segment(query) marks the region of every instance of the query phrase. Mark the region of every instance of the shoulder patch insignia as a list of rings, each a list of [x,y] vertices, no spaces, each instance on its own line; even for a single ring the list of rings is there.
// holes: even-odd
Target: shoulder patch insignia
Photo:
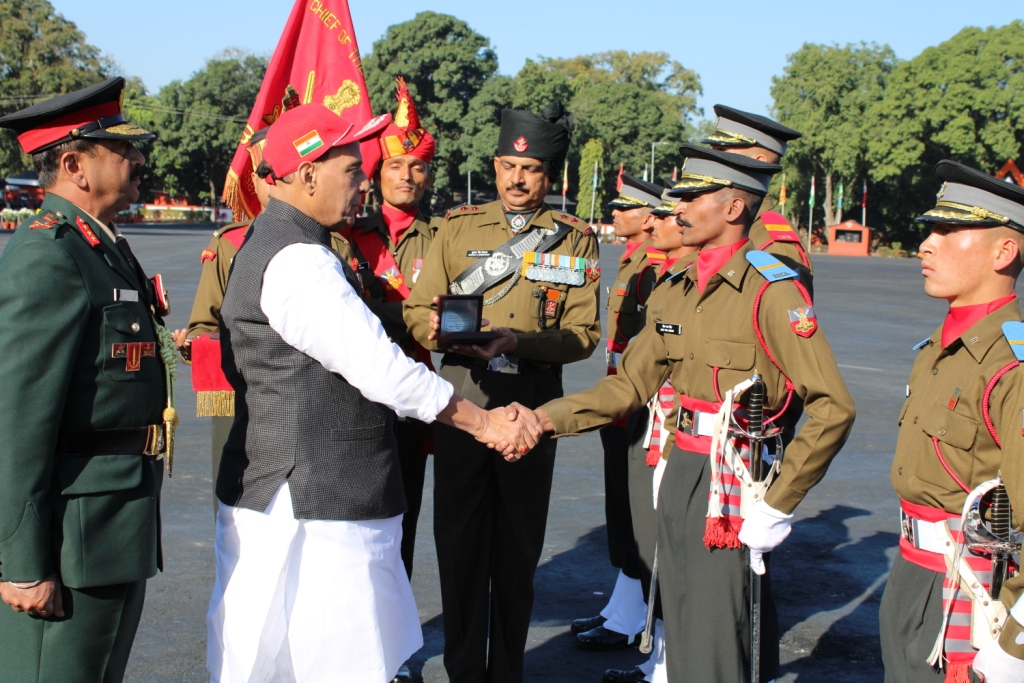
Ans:
[[[593,236],[596,234],[593,228],[589,226],[587,226],[583,231],[585,236]]]
[[[928,337],[913,346],[911,350],[918,351],[922,349],[930,343],[931,339],[932,338]]]
[[[213,261],[216,257],[216,252],[210,249],[204,249],[201,254],[201,264],[207,261]]]
[[[787,311],[791,327],[795,333],[799,336],[807,338],[811,337],[818,328],[816,317],[812,307],[808,306]]]
[[[789,279],[798,279],[797,273],[773,256],[763,251],[754,250],[746,254],[746,258],[751,265],[764,277],[771,282]]]
[[[100,241],[91,227],[81,216],[76,216],[76,223],[79,229],[86,240],[93,248],[100,244]]]
[[[773,241],[786,242],[794,242],[800,245],[800,238],[792,228],[787,219],[782,215],[777,212],[766,211],[761,214],[762,221],[769,235]]]
[[[33,223],[29,225],[29,230],[44,229],[50,229],[60,222],[60,219],[52,213],[46,213],[36,219]]]
[[[1007,321],[1002,326],[1002,330],[1004,335],[1012,350],[1017,361],[1024,361],[1024,322],[1018,321]]]

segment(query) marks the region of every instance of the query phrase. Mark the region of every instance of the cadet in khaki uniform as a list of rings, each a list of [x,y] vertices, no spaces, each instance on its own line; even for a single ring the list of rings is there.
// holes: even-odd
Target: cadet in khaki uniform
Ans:
[[[620,570],[608,603],[598,616],[573,621],[571,627],[580,648],[592,650],[608,650],[627,647],[642,630],[646,612],[640,580],[641,568],[632,526],[628,485],[626,418],[600,430],[604,456],[606,525],[611,566]],[[618,196],[610,202],[616,236],[628,239],[613,286],[609,288],[606,306],[608,322],[606,359],[608,374],[614,374],[618,360],[630,340],[643,327],[646,300],[653,286],[655,269],[647,254],[648,233],[645,228],[652,222],[651,210],[659,204],[662,187],[624,174]]]
[[[821,478],[848,436],[855,409],[802,286],[794,280],[796,274],[770,255],[754,250],[747,236],[757,206],[779,166],[686,144],[680,150],[687,157],[680,183],[669,193],[681,197],[675,211],[685,245],[702,248],[696,262],[680,277],[664,284],[664,297],[656,295],[648,323],[623,355],[617,375],[604,378],[592,389],[543,405],[537,412],[543,426],[559,436],[591,431],[636,408],[671,378],[680,406],[673,446],[658,464],[658,549],[668,677],[674,683],[730,683],[749,680],[749,566],[764,573],[761,557],[788,536],[793,509]],[[709,456],[714,429],[708,417],[718,411],[727,392],[756,373],[765,379],[765,415],[776,418],[791,390],[804,400],[808,419],[790,446],[774,484],[743,520],[729,496],[740,490],[723,477],[712,490],[710,470],[730,471],[719,451]],[[768,579],[764,580],[761,680],[770,681],[778,673],[778,633]],[[763,347],[750,320],[756,305]]]
[[[124,120],[120,106],[125,79],[113,78],[85,89],[48,100],[0,119],[0,126],[14,130],[24,151],[31,155],[46,197],[39,214],[19,226],[0,257],[0,519],[0,597],[12,609],[0,608],[0,678],[6,683],[116,683],[122,679],[143,607],[147,581],[162,565],[159,508],[166,437],[167,382],[176,353],[159,317],[167,312],[112,219],[139,198],[138,181],[145,159],[131,142],[155,136]]]
[[[717,116],[715,131],[701,142],[717,150],[735,153],[772,164],[780,164],[789,142],[802,137],[801,133],[760,115],[745,112],[723,105],[715,105],[714,110]],[[776,205],[770,196],[766,196],[751,227],[749,237],[755,248],[783,257],[788,265],[797,265],[807,270],[809,275],[813,270],[812,263],[805,251],[799,237],[782,214],[775,212]]]
[[[499,337],[485,347],[454,347],[446,352],[439,372],[463,395],[482,406],[498,406],[517,401],[530,407],[562,395],[561,365],[590,357],[600,340],[598,246],[592,230],[577,218],[551,210],[542,203],[553,179],[557,178],[569,145],[571,119],[558,103],[539,116],[527,111],[503,110],[495,167],[498,202],[451,211],[438,230],[416,286],[406,303],[405,318],[415,339],[429,348],[434,348],[435,319],[433,297],[449,293],[481,293],[485,299],[483,314]],[[441,584],[445,634],[444,662],[451,683],[488,681],[517,683],[522,680],[524,655],[533,600],[533,576],[542,552],[556,444],[546,438],[525,458],[512,465],[438,424],[435,433],[435,535]],[[530,247],[522,258],[501,248],[514,239],[518,249]]]
[[[657,522],[652,489],[654,466],[660,458],[663,446],[671,442],[676,411],[674,403],[675,393],[667,380],[645,407],[630,415],[627,427],[627,470],[629,501],[634,535],[640,563],[640,579],[645,605],[650,598],[649,593],[654,552],[657,539]],[[644,312],[648,315],[658,308],[669,286],[661,286],[673,277],[679,277],[696,260],[697,248],[684,245],[673,212],[678,200],[668,196],[666,190],[659,205],[651,210],[651,220],[644,226],[644,232],[649,235],[648,248],[663,256],[649,271],[653,279]],[[655,620],[653,650],[647,662],[629,669],[610,669],[605,672],[601,683],[667,683],[662,620]],[[656,605],[655,614],[661,615]]]
[[[357,218],[354,226],[333,234],[332,248],[347,261],[358,276],[366,305],[380,320],[390,340],[404,350],[407,355],[433,369],[429,352],[412,338],[402,315],[403,303],[419,279],[438,221],[434,222],[419,210],[424,194],[431,186],[433,178],[430,166],[436,150],[436,143],[432,135],[421,127],[417,111],[403,79],[398,78],[398,104],[394,119],[379,140],[383,160],[376,180],[383,198],[382,211],[365,218]],[[403,517],[402,560],[411,579],[417,526],[422,499],[424,478],[431,430],[427,424],[410,418],[398,418],[396,425],[399,459],[408,508]]]
[[[963,576],[962,585],[981,583],[974,604],[969,590],[943,591],[948,566],[944,534],[952,531],[955,548],[959,549],[961,517],[967,493],[1001,474],[1012,511],[1012,527],[1024,527],[1024,439],[1021,432],[1024,375],[1017,365],[1023,357],[1024,325],[1014,288],[1022,267],[1021,248],[1024,242],[1024,190],[953,161],[943,160],[935,168],[943,183],[936,206],[917,219],[930,225],[932,231],[919,248],[927,295],[949,301],[950,310],[942,326],[919,344],[899,422],[900,428],[891,474],[892,485],[901,500],[900,553],[893,564],[880,609],[881,641],[886,683],[906,683],[978,681],[981,673],[987,683],[1024,681],[1024,605],[1022,576],[1007,577],[999,592],[992,587],[992,556],[963,551],[964,560],[977,577]],[[953,599],[949,627],[943,628],[943,596]],[[995,625],[980,616],[989,609]],[[1010,614],[998,610],[999,600]]]

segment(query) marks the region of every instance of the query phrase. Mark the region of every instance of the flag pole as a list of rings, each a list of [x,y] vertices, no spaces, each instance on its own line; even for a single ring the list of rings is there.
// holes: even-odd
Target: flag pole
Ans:
[[[815,201],[815,179],[812,175],[812,179],[809,202],[809,212],[806,250],[809,255],[811,249],[811,239],[813,216],[813,212]]]
[[[471,171],[467,171],[467,205],[472,206],[471,183]]]
[[[596,199],[596,191],[598,180],[598,162],[595,160],[594,169],[594,173],[592,187],[592,193],[589,225],[593,225],[594,219],[594,206]]]
[[[866,227],[866,216],[867,194],[867,187],[866,176],[863,181],[862,209],[862,219],[861,224]]]

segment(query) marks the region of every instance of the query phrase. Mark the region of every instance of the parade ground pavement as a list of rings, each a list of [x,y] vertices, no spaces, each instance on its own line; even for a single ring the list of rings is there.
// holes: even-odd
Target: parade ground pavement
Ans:
[[[783,683],[827,681],[846,683],[883,680],[876,616],[887,576],[897,548],[898,504],[888,479],[897,430],[896,421],[915,354],[910,348],[940,325],[947,306],[924,295],[918,260],[815,256],[815,310],[856,403],[858,415],[851,437],[821,483],[811,491],[797,511],[792,534],[773,556],[772,577],[781,622]],[[560,440],[543,556],[535,577],[536,596],[526,656],[526,681],[598,683],[607,667],[630,668],[644,660],[635,648],[600,654],[576,649],[569,627],[571,619],[596,615],[605,604],[617,574],[607,561],[601,443],[597,434]],[[206,615],[214,574],[209,418],[196,418],[189,366],[179,366],[176,399],[182,422],[176,437],[174,476],[163,487],[164,572],[149,582],[145,608],[126,678],[132,683],[205,681]],[[211,226],[127,227],[123,229],[147,274],[162,273],[174,308],[168,322],[173,327],[185,327],[200,273],[200,253],[210,240]],[[410,661],[415,681],[444,683],[442,617],[436,558],[432,534],[432,468],[429,464],[417,542],[413,584],[426,644]],[[589,387],[605,374],[603,342],[590,359],[565,367],[566,394]],[[605,287],[613,285],[621,246],[602,246],[602,314]],[[6,244],[9,233],[0,234],[0,249]],[[323,616],[345,620],[347,614]]]

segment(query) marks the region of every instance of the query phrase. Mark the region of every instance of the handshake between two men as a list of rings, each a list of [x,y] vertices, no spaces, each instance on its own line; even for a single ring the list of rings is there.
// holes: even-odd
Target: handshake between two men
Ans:
[[[453,403],[438,415],[439,420],[465,430],[478,441],[501,453],[507,461],[514,462],[534,448],[546,432],[554,430],[544,411],[534,411],[516,402],[487,411],[480,408],[463,399]],[[447,351],[487,361],[499,356],[513,353],[517,345],[516,335],[507,328],[492,328],[496,338],[484,346],[458,344],[450,346]],[[436,340],[440,326],[440,318],[436,311],[430,314],[430,324],[433,330],[428,336],[429,341]],[[489,321],[485,319],[480,321],[482,327],[489,325]],[[434,297],[435,306],[440,298]]]

